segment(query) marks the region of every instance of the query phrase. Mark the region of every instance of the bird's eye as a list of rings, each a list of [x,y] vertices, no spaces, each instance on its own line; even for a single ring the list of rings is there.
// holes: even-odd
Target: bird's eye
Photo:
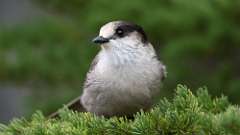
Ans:
[[[116,31],[116,34],[121,37],[122,37],[124,33],[122,29],[118,28]]]

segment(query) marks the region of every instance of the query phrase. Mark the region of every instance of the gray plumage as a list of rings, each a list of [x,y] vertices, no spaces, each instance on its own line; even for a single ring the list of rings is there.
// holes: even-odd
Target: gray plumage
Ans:
[[[152,106],[154,97],[159,95],[161,85],[163,80],[166,76],[165,66],[157,59],[155,50],[147,39],[146,34],[140,26],[128,22],[120,21],[116,21],[105,24],[100,30],[99,36],[93,40],[100,45],[101,49],[93,61],[84,84],[83,94],[72,102],[67,106],[71,109],[91,112],[97,115],[103,115],[108,117],[113,116],[131,116],[141,109],[146,110]],[[75,109],[80,108],[82,109]]]
[[[97,114],[95,115],[114,116],[131,115],[141,109],[145,110],[152,106],[154,97],[159,94],[161,83],[166,73],[164,65],[157,59],[155,51],[150,43],[145,41],[146,37],[141,27],[134,24],[128,23],[121,21],[114,21],[116,22],[111,22],[105,25],[101,28],[99,36],[110,39],[108,42],[101,44],[101,50],[94,60],[90,71],[88,72],[84,87],[83,93],[81,98],[81,102],[84,108],[88,111]],[[118,28],[126,28],[119,32],[124,34],[122,35],[116,35]],[[137,27],[137,30],[133,29]]]

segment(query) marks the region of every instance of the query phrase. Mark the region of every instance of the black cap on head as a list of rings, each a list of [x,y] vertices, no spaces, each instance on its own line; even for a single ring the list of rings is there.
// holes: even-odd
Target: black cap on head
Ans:
[[[144,44],[148,42],[147,37],[144,31],[141,26],[135,24],[130,22],[124,21],[114,21],[106,24],[101,28],[99,36],[93,39],[93,42],[99,44],[104,44],[109,42],[110,40],[115,39],[123,38],[124,37],[129,36],[130,33],[135,32],[137,33],[141,40]]]
[[[147,37],[144,31],[141,26],[135,24],[130,22],[123,21],[119,21],[116,25],[117,25],[116,27],[116,31],[115,29],[116,33],[115,34],[119,37],[123,37],[132,32],[136,31],[141,36],[143,44],[144,43],[148,42],[147,41]]]

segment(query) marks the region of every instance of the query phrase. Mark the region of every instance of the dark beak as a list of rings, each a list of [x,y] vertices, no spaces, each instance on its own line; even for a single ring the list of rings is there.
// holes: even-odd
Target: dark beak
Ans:
[[[107,38],[101,37],[103,36],[99,36],[95,38],[91,41],[97,44],[101,44],[109,42],[109,39]]]

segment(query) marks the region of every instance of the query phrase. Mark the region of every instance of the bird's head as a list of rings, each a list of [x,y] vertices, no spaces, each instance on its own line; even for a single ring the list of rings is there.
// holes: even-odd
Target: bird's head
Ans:
[[[147,37],[144,31],[140,26],[129,22],[121,21],[114,21],[106,24],[101,27],[99,34],[96,38],[93,39],[93,42],[102,46],[102,48],[108,49],[111,48],[123,49],[136,48],[139,46],[143,46],[148,44]]]

